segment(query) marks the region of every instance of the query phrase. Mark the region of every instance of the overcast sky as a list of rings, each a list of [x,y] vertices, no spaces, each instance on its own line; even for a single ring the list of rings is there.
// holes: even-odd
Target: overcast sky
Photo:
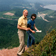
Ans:
[[[26,1],[33,2],[38,2],[44,4],[48,4],[46,5],[51,4],[56,4],[56,0],[28,0]]]
[[[53,2],[56,2],[56,0],[28,0],[26,1],[33,2],[51,2],[49,3]]]
[[[40,1],[47,1],[50,2],[48,1],[52,2],[50,1],[55,2],[56,0],[27,0],[30,1],[35,1],[33,2]]]

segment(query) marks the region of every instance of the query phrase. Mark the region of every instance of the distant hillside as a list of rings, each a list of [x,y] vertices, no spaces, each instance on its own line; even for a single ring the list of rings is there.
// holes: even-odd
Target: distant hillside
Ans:
[[[12,47],[10,46],[15,47],[19,45],[19,41],[17,33],[17,21],[13,20],[0,19],[0,41],[1,45],[0,43],[0,48],[3,48]],[[36,43],[38,43],[42,40],[45,35],[46,35],[47,31],[49,32],[53,29],[56,28],[56,21],[50,22],[49,23],[44,21],[45,20],[40,19],[36,19],[36,22],[35,23],[38,29],[43,31],[41,32],[43,33],[36,33],[34,34]],[[26,40],[25,42],[27,45],[27,40],[28,36],[26,36]],[[51,27],[51,28],[50,29],[50,27]],[[14,44],[13,45],[13,43],[14,43]],[[17,43],[17,44],[16,45],[16,43]]]
[[[46,35],[41,42],[37,45],[37,44],[30,47],[29,48],[26,52],[25,50],[25,53],[21,55],[24,56],[56,56],[56,28],[54,31],[53,29],[50,33],[46,34]]]
[[[24,0],[20,1],[22,0],[8,0],[10,1],[6,0],[0,0],[0,11],[7,11],[15,8],[22,7],[24,6],[24,8],[27,4],[30,4],[26,1]],[[2,6],[2,7],[1,8],[1,6]],[[25,5],[25,4],[26,4],[26,5]]]
[[[1,19],[3,20],[0,19],[0,50],[2,48],[6,48],[10,46],[15,47],[13,46],[18,46],[19,44],[18,38],[17,35],[17,22],[15,21],[9,20],[5,20]],[[16,43],[17,43],[17,44],[16,45]]]
[[[2,1],[4,0],[0,0],[0,11],[10,11],[8,10],[18,9],[19,11],[19,8],[26,9],[34,10],[37,11],[35,10],[40,11],[42,9],[42,11],[46,9],[42,8],[43,7],[43,4],[38,2],[34,3],[29,2],[25,0],[20,1],[22,0],[15,0],[17,1],[13,0],[8,0],[10,1],[6,0]],[[2,7],[1,8],[1,6],[2,6]]]
[[[40,12],[40,11],[44,11],[49,9],[45,9],[43,8],[43,4],[37,2],[36,3],[31,3],[24,0],[22,1],[21,0],[16,0],[16,1],[15,0],[10,0],[10,1],[4,0],[4,1],[2,0],[0,1],[0,19],[2,17],[2,18],[9,18],[9,19],[18,19],[18,17],[20,17],[21,16],[24,9],[27,9],[29,12],[28,12],[28,17],[30,17],[31,15],[32,14],[34,13],[37,14],[38,12]],[[8,16],[8,15],[4,15],[3,13],[12,12],[14,13],[14,16]],[[14,12],[13,11],[14,11]]]
[[[56,20],[54,21],[49,22],[51,23],[47,23],[47,25],[45,27],[46,31],[45,29],[46,33],[48,30],[50,33],[51,30],[56,28]]]
[[[54,12],[50,14],[45,16],[45,20],[46,19],[50,21],[52,21],[56,20],[56,11],[54,11]]]
[[[43,19],[45,21],[49,22],[56,21],[56,11],[52,10],[46,10],[38,12],[37,16],[38,18],[39,19]]]

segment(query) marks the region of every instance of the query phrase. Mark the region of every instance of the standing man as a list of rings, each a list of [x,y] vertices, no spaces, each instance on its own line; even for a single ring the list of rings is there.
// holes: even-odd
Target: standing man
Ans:
[[[35,25],[36,14],[32,14],[31,17],[32,18],[28,20],[28,24],[26,24],[31,26],[29,27],[33,30],[36,29],[34,30],[39,31]],[[28,32],[27,30],[28,36],[27,47],[31,47],[30,46],[35,44],[35,38],[30,30]]]
[[[25,35],[26,31],[30,30],[31,32],[35,33],[35,31],[34,31],[29,28],[27,28],[27,18],[28,12],[25,8],[25,10],[23,10],[23,16],[21,16],[18,20],[18,25],[17,26],[18,30],[19,42],[20,43],[18,53],[17,51],[17,56],[21,56],[22,52],[23,54],[25,50]]]

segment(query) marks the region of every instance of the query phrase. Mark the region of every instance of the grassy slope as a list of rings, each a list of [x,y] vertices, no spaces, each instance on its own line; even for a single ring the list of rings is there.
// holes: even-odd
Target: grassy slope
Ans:
[[[52,30],[50,33],[46,34],[46,35],[41,42],[37,45],[37,44],[32,46],[23,54],[21,55],[24,56],[54,56],[52,55],[56,56],[56,49],[55,51],[56,47],[55,48],[56,44],[55,41],[56,43],[56,30]]]

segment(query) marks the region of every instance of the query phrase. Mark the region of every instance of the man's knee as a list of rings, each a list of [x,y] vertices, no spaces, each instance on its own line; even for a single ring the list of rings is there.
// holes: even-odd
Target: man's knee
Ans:
[[[25,45],[25,42],[23,41],[20,42],[21,45]]]
[[[35,40],[34,36],[33,38],[32,38],[34,42]]]

